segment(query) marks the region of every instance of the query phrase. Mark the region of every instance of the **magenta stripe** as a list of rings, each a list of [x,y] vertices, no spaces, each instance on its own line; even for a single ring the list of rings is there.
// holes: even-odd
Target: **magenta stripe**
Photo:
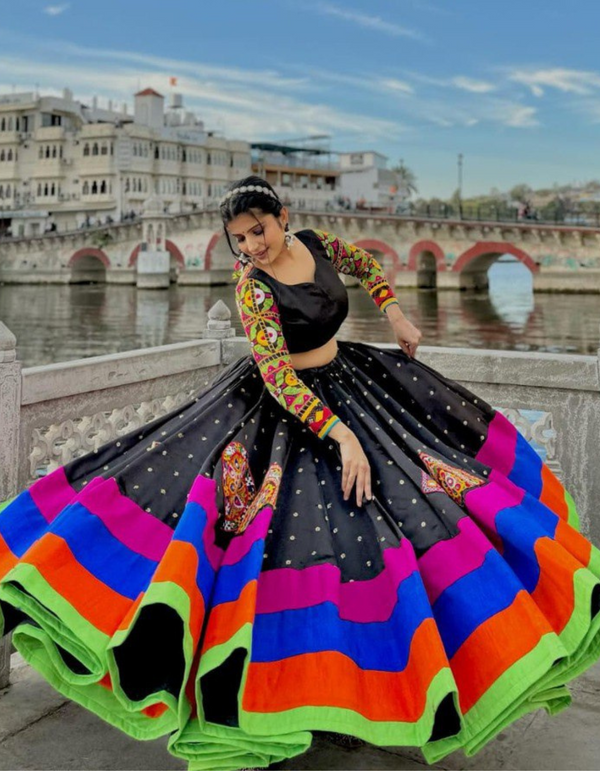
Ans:
[[[60,467],[44,477],[37,479],[29,489],[29,492],[36,506],[44,518],[50,523],[62,510],[66,506],[76,498],[77,494],[66,478],[64,467]]]
[[[520,505],[525,495],[525,491],[517,486],[497,471],[492,470],[488,484],[470,490],[465,493],[465,505],[469,513],[499,551],[503,551],[503,542],[497,534],[495,521],[496,515],[502,510]]]
[[[240,561],[251,549],[257,541],[265,538],[273,513],[271,506],[264,506],[259,512],[244,532],[232,539],[223,558],[222,565],[232,565]]]
[[[97,476],[82,490],[77,499],[85,508],[100,519],[115,538],[133,551],[151,560],[160,561],[173,536],[173,530],[163,522],[144,510],[129,498],[121,493],[114,478],[103,479]]]
[[[493,418],[488,427],[487,437],[475,457],[480,462],[491,467],[508,476],[512,469],[516,458],[517,430],[513,424],[505,418],[503,414],[496,411]]]
[[[403,539],[399,547],[386,549],[383,554],[385,567],[377,577],[365,581],[341,582],[341,573],[339,567],[329,563],[298,570],[290,568],[281,568],[260,573],[258,580],[257,601],[257,613],[270,613],[313,606],[328,601],[338,605],[340,618],[361,623],[382,622],[389,619],[397,603],[398,588],[401,582],[418,570],[413,548],[408,539]]]
[[[458,523],[459,533],[452,538],[434,544],[418,561],[419,570],[428,594],[429,599],[432,605],[446,588],[465,575],[481,566],[488,551],[494,547],[475,523],[466,515]]]

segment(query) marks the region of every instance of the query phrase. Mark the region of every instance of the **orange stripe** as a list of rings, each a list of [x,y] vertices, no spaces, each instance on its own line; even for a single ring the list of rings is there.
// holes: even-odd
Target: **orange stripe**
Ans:
[[[198,567],[198,554],[196,549],[192,544],[182,541],[171,541],[152,579],[152,583],[167,582],[174,582],[185,591],[190,599],[190,615],[189,624],[194,643],[198,641],[205,616],[205,606],[203,597],[196,583],[196,578]]]
[[[0,578],[6,575],[17,563],[18,559],[11,551],[1,534],[0,537]]]
[[[539,500],[547,506],[563,520],[567,521],[568,517],[568,506],[565,500],[564,488],[561,483],[547,465],[542,463],[542,469],[541,473],[542,483],[542,489]]]
[[[203,652],[228,640],[246,623],[253,623],[256,609],[257,580],[252,580],[245,586],[237,599],[218,605],[211,609],[206,630],[203,646]]]
[[[250,663],[243,699],[243,707],[246,711],[265,713],[278,712],[308,705],[316,707],[325,706],[353,710],[370,720],[416,722],[423,715],[426,703],[426,692],[434,676],[448,664],[435,622],[430,618],[423,621],[413,636],[408,663],[402,672],[389,672],[361,669],[348,656],[336,651],[303,654],[275,662],[263,663]]]
[[[22,561],[35,566],[54,590],[64,598],[86,619],[102,632],[108,635],[112,635],[131,605],[132,601],[111,589],[80,565],[64,540],[52,533],[47,533],[32,546]]]
[[[128,611],[119,624],[117,631],[123,631],[128,629],[137,610],[145,595],[142,591],[131,605]]]
[[[495,614],[477,628],[460,647],[451,660],[451,666],[459,689],[461,710],[464,715],[479,699],[483,694],[505,671],[534,647],[543,635],[551,631],[550,627],[535,607],[529,594],[523,590],[518,592],[511,606]]]
[[[168,706],[161,702],[154,704],[147,707],[142,710],[143,714],[150,718],[157,718],[161,716],[168,710]]]
[[[568,552],[558,543],[546,536],[537,540],[535,546],[535,552],[540,568],[540,574],[537,585],[531,596],[556,633],[561,633],[572,615],[575,603],[574,590],[574,573],[582,567],[581,563]]]
[[[592,545],[584,536],[566,522],[561,521],[558,524],[554,536],[554,540],[560,544],[574,557],[584,566],[588,565],[590,560]]]

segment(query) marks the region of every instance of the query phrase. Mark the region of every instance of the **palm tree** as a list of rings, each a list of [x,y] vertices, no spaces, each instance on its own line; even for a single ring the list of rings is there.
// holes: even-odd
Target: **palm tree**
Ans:
[[[396,175],[397,184],[400,195],[404,198],[408,198],[419,191],[418,190],[415,173],[408,167],[404,163],[403,159],[400,159],[398,165],[397,165],[391,169]]]

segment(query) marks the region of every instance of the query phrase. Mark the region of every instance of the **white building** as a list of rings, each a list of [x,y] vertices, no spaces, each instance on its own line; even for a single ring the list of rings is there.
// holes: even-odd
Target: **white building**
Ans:
[[[363,152],[339,152],[340,181],[340,195],[349,198],[352,203],[360,208],[373,208],[381,210],[394,211],[407,197],[407,191],[403,189],[401,180],[395,172],[387,168],[388,157],[372,150]]]
[[[181,95],[173,93],[166,111],[163,96],[150,88],[136,93],[133,116],[124,103],[119,110],[110,101],[102,108],[95,97],[91,106],[75,100],[70,89],[64,89],[62,97],[41,96],[32,92],[0,95],[0,230],[9,228],[17,236],[23,229],[21,222],[30,222],[30,232],[39,232],[53,222],[59,230],[75,228],[86,222],[106,221],[107,217],[117,220],[132,212],[139,213],[144,200],[154,193],[161,197],[170,211],[187,211],[217,200],[232,181],[250,173],[250,148],[248,142],[227,139],[205,129],[204,124],[183,107]]]

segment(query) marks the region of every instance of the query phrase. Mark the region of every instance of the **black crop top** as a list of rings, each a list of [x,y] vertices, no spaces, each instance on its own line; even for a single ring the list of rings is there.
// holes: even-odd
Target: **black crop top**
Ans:
[[[348,314],[348,296],[347,291],[331,261],[323,244],[315,232],[311,230],[303,230],[294,234],[308,248],[315,260],[315,277],[313,282],[303,282],[291,285],[282,283],[259,268],[253,266],[248,275],[252,278],[257,278],[271,289],[279,310],[282,332],[285,338],[289,353],[300,353],[320,347],[329,341],[339,329]]]

